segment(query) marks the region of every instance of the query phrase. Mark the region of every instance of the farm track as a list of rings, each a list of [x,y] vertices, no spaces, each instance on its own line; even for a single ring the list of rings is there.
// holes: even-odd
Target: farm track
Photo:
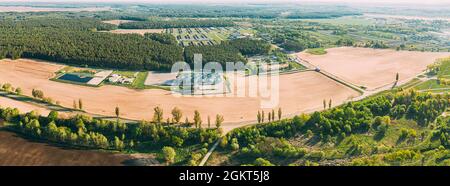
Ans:
[[[319,73],[335,81],[344,85],[357,91],[361,93],[364,93],[365,90],[354,84],[340,78],[314,65],[306,60],[297,57],[298,60],[297,61],[299,64],[304,66],[311,70],[314,70],[319,69]]]

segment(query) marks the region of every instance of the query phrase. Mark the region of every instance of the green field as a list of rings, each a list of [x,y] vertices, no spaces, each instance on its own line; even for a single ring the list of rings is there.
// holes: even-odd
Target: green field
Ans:
[[[306,52],[310,54],[317,55],[323,55],[327,53],[327,51],[323,48],[314,48],[312,49],[308,49]]]
[[[441,78],[450,79],[450,58],[445,59],[441,60],[441,64],[440,69],[438,73],[438,78]]]
[[[442,59],[437,62],[429,67],[431,71],[428,74],[432,76],[436,75],[436,79],[432,79],[421,83],[415,86],[416,90],[428,91],[434,93],[441,93],[450,92],[450,84],[444,82],[444,83],[441,81],[449,81],[450,79],[450,58],[445,58],[447,59]]]
[[[316,22],[323,23],[332,24],[351,25],[356,25],[369,26],[374,24],[376,22],[372,19],[370,19],[359,16],[354,16],[350,17],[343,17],[331,19],[307,19],[306,21]]]

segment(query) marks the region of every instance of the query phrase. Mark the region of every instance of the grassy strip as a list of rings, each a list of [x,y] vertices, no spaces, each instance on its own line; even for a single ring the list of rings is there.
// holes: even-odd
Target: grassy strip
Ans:
[[[421,83],[414,87],[418,90],[422,90],[437,89],[441,89],[450,88],[450,86],[448,85],[443,85],[439,84],[437,80],[430,80],[426,81],[422,83]]]
[[[414,78],[414,79],[406,83],[401,86],[400,87],[404,89],[408,89],[414,87],[420,83],[422,83],[422,81],[420,79],[416,78]]]
[[[292,69],[291,70],[293,69],[298,70],[303,70],[308,69],[306,67],[296,62],[291,62],[293,61],[289,62],[289,66],[290,65]]]

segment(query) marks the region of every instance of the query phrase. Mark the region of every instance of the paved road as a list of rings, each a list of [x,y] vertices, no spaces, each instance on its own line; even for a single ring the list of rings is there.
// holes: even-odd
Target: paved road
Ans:
[[[333,74],[328,72],[323,69],[321,69],[306,60],[296,57],[296,62],[308,68],[309,69],[314,70],[329,78],[342,84],[357,91],[361,93],[362,93],[366,90],[363,89],[359,86],[345,80]]]

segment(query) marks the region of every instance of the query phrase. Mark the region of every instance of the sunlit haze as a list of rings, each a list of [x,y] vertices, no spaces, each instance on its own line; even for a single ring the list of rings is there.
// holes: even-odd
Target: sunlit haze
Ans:
[[[0,0],[0,2],[49,2],[54,3],[77,2],[108,3],[106,2],[121,3],[199,3],[206,4],[204,3],[215,4],[224,4],[231,3],[235,4],[250,3],[300,3],[304,2],[315,3],[321,2],[344,3],[378,3],[401,4],[449,4],[450,0],[429,0],[425,1],[421,0],[244,0],[246,1],[238,0],[220,0],[222,1],[215,0],[133,0],[129,1],[121,0],[76,0],[78,1],[72,0],[57,0],[53,1],[47,0]]]

